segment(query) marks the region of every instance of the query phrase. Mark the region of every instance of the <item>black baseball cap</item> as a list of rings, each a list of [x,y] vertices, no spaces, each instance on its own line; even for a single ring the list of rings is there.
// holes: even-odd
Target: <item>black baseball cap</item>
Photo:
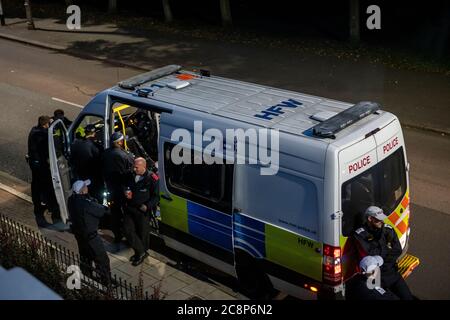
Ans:
[[[91,133],[95,132],[96,128],[95,129],[95,125],[91,124],[87,124],[89,125],[86,125],[85,129],[85,133]]]

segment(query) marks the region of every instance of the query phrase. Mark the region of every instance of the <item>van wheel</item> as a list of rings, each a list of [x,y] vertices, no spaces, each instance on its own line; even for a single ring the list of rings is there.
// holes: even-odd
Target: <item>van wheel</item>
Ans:
[[[267,275],[261,267],[261,262],[246,253],[241,254],[236,254],[236,272],[240,288],[243,294],[254,300],[270,300],[275,293],[272,283]]]

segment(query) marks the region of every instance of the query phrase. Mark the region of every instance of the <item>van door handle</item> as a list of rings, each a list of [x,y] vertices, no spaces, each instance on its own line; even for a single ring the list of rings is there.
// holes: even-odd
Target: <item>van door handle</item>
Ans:
[[[163,194],[162,193],[161,198],[162,198],[168,201],[173,201],[173,200],[169,195]]]

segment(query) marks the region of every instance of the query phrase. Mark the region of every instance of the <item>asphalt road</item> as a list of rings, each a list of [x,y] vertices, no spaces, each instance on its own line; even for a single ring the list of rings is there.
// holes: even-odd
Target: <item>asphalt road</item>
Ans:
[[[97,92],[111,86],[121,80],[139,73],[135,70],[105,65],[100,62],[86,60],[8,41],[0,40],[0,122],[0,170],[26,181],[30,181],[30,173],[24,158],[26,153],[28,132],[41,114],[51,114],[55,108],[63,108],[69,118],[74,118],[79,112],[79,107],[56,101],[52,98],[62,99],[82,106]],[[423,299],[450,299],[450,138],[427,132],[405,129],[408,157],[411,167],[412,231],[410,243],[410,252],[421,259],[421,265],[407,280],[415,295]],[[277,86],[275,76],[273,85]],[[233,78],[240,78],[238,73]]]

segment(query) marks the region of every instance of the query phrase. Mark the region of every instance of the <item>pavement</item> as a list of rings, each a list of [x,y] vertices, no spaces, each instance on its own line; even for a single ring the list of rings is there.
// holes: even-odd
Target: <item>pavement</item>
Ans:
[[[210,277],[204,272],[199,272],[194,268],[187,269],[180,259],[171,259],[169,254],[162,254],[155,244],[151,245],[148,256],[143,264],[137,267],[132,266],[129,260],[134,251],[124,245],[117,254],[113,249],[111,232],[104,230],[99,230],[109,256],[112,274],[135,286],[139,284],[140,274],[142,274],[143,288],[150,295],[154,294],[155,290],[160,290],[159,298],[167,300],[246,300],[247,298],[238,292]],[[68,232],[62,232],[62,226],[53,225],[47,228],[39,228],[35,223],[30,195],[30,188],[29,184],[5,173],[0,171],[0,213],[18,222],[32,230],[76,253],[78,249],[74,236]],[[50,216],[46,215],[47,221],[51,222]]]
[[[346,58],[326,57],[282,47],[277,48],[245,43],[227,43],[219,39],[215,41],[158,32],[142,32],[126,30],[113,24],[82,24],[81,30],[68,30],[64,21],[53,19],[35,19],[36,30],[28,30],[24,19],[6,19],[7,26],[0,27],[0,37],[81,57],[129,67],[142,71],[169,64],[180,64],[187,68],[209,68],[213,74],[277,87],[350,102],[369,100],[380,102],[385,110],[390,111],[397,115],[404,126],[432,131],[442,134],[450,134],[450,75],[394,69],[380,63],[375,63],[361,58],[354,60]]]

